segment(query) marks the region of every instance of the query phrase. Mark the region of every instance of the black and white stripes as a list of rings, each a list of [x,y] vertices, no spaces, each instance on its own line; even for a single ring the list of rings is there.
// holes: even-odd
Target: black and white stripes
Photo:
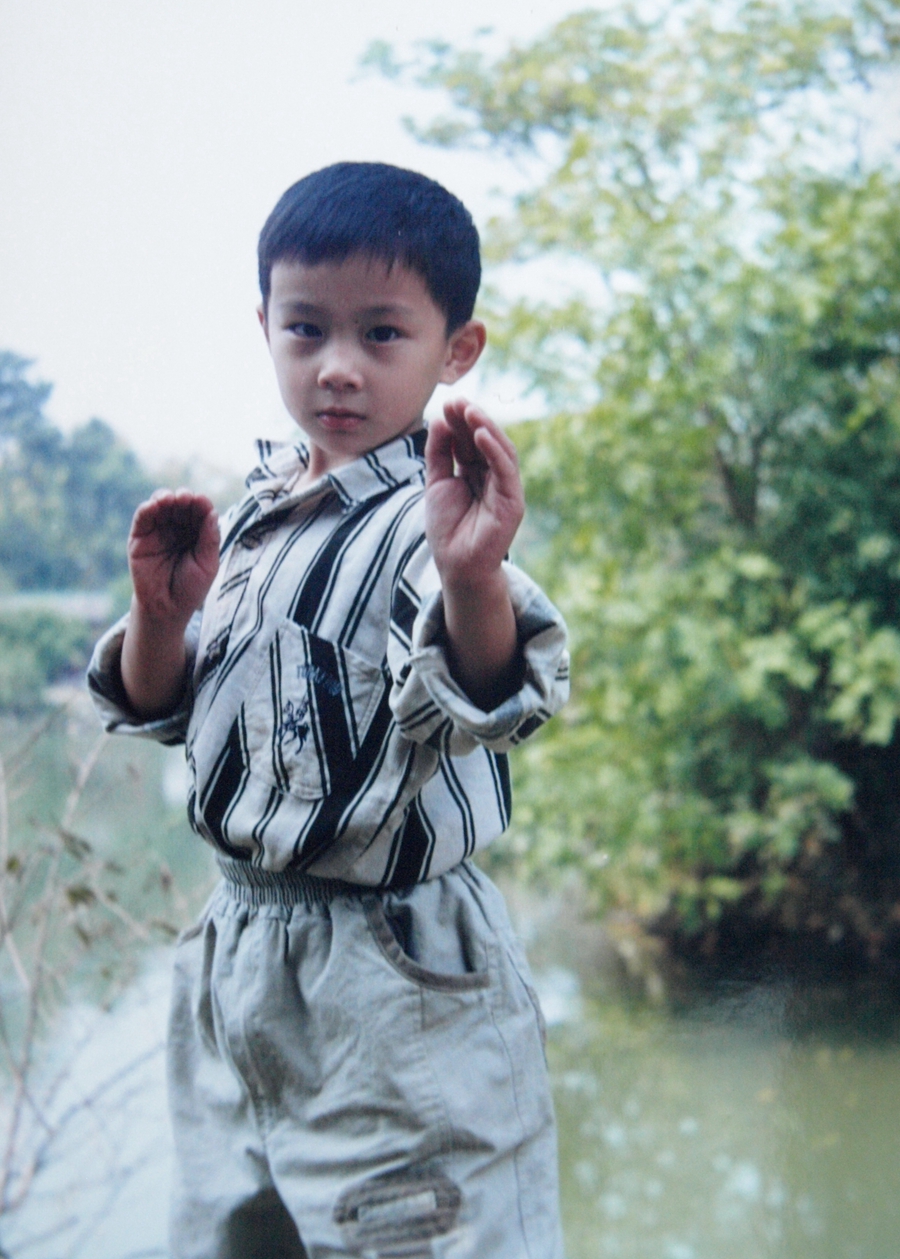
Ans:
[[[113,628],[98,645],[89,675],[90,686],[109,729],[172,742],[185,737],[193,781],[189,801],[191,825],[222,851],[273,870],[287,867],[373,886],[405,886],[442,873],[501,833],[509,821],[510,797],[506,750],[547,719],[566,698],[568,679],[565,632],[559,615],[533,583],[512,565],[507,569],[526,665],[522,689],[491,714],[476,709],[450,676],[441,645],[442,617],[439,581],[424,539],[424,431],[389,443],[298,492],[293,488],[307,461],[303,448],[260,443],[260,465],[248,479],[248,493],[223,521],[221,569],[202,613],[189,630],[194,680],[183,709],[166,720],[142,724],[133,719],[123,701],[117,663],[124,623]]]

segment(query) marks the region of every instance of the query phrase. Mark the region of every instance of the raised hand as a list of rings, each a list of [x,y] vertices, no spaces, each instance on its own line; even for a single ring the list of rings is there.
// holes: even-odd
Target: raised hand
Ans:
[[[128,556],[136,602],[146,616],[158,621],[170,621],[183,628],[195,610],[200,607],[217,572],[219,536],[213,505],[207,497],[182,490],[158,490],[138,508],[133,519],[128,545]]]
[[[524,512],[524,500],[515,449],[504,433],[480,409],[460,399],[445,405],[443,418],[431,421],[426,448],[426,533],[441,580],[450,669],[473,703],[489,711],[517,688],[521,668],[515,620],[506,579],[501,567]]]
[[[431,422],[426,449],[426,530],[434,559],[443,581],[471,585],[489,578],[498,571],[524,514],[524,500],[515,448],[504,432],[477,407],[461,399],[445,404],[444,416]]]
[[[201,606],[218,570],[219,535],[213,506],[208,498],[183,490],[158,490],[135,512],[128,544],[128,556],[134,590],[131,611],[122,646],[121,680],[133,710],[142,719],[162,718],[174,710],[183,694],[188,666],[183,633],[194,611]]]

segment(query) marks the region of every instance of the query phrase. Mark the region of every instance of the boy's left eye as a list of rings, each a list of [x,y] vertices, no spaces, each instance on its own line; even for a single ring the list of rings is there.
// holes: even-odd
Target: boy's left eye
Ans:
[[[379,325],[369,330],[367,334],[368,339],[377,343],[382,344],[396,339],[401,335],[398,329],[392,326],[386,325]]]

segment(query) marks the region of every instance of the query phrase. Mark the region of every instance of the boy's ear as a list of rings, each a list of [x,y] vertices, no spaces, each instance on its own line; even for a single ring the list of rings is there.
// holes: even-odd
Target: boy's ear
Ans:
[[[442,373],[440,377],[440,383],[453,384],[468,372],[475,364],[483,351],[486,341],[486,331],[484,323],[480,320],[472,319],[453,332],[448,341],[447,352]]]
[[[256,309],[257,316],[267,342],[267,344],[269,339],[265,306],[261,304]]]

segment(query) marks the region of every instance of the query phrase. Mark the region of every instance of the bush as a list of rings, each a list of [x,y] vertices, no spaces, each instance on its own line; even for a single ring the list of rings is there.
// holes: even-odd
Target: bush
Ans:
[[[601,909],[619,906],[711,947],[729,931],[856,942],[865,956],[900,947],[900,815],[894,786],[900,764],[900,255],[900,178],[894,156],[866,165],[858,91],[875,66],[894,64],[899,46],[894,5],[755,1],[727,7],[690,0],[652,15],[633,3],[572,14],[530,47],[516,46],[495,60],[433,44],[418,61],[419,80],[447,90],[454,112],[421,133],[434,143],[467,143],[520,157],[533,179],[486,231],[486,254],[508,266],[542,256],[543,298],[489,299],[494,361],[525,378],[548,417],[515,427],[531,516],[517,553],[561,604],[573,634],[573,698],[560,720],[516,755],[517,803],[510,844],[535,869],[575,867]]]
[[[22,611],[0,613],[0,709],[25,710],[41,706],[46,685],[71,673],[83,671],[88,661],[94,633],[88,625],[46,611]]]

